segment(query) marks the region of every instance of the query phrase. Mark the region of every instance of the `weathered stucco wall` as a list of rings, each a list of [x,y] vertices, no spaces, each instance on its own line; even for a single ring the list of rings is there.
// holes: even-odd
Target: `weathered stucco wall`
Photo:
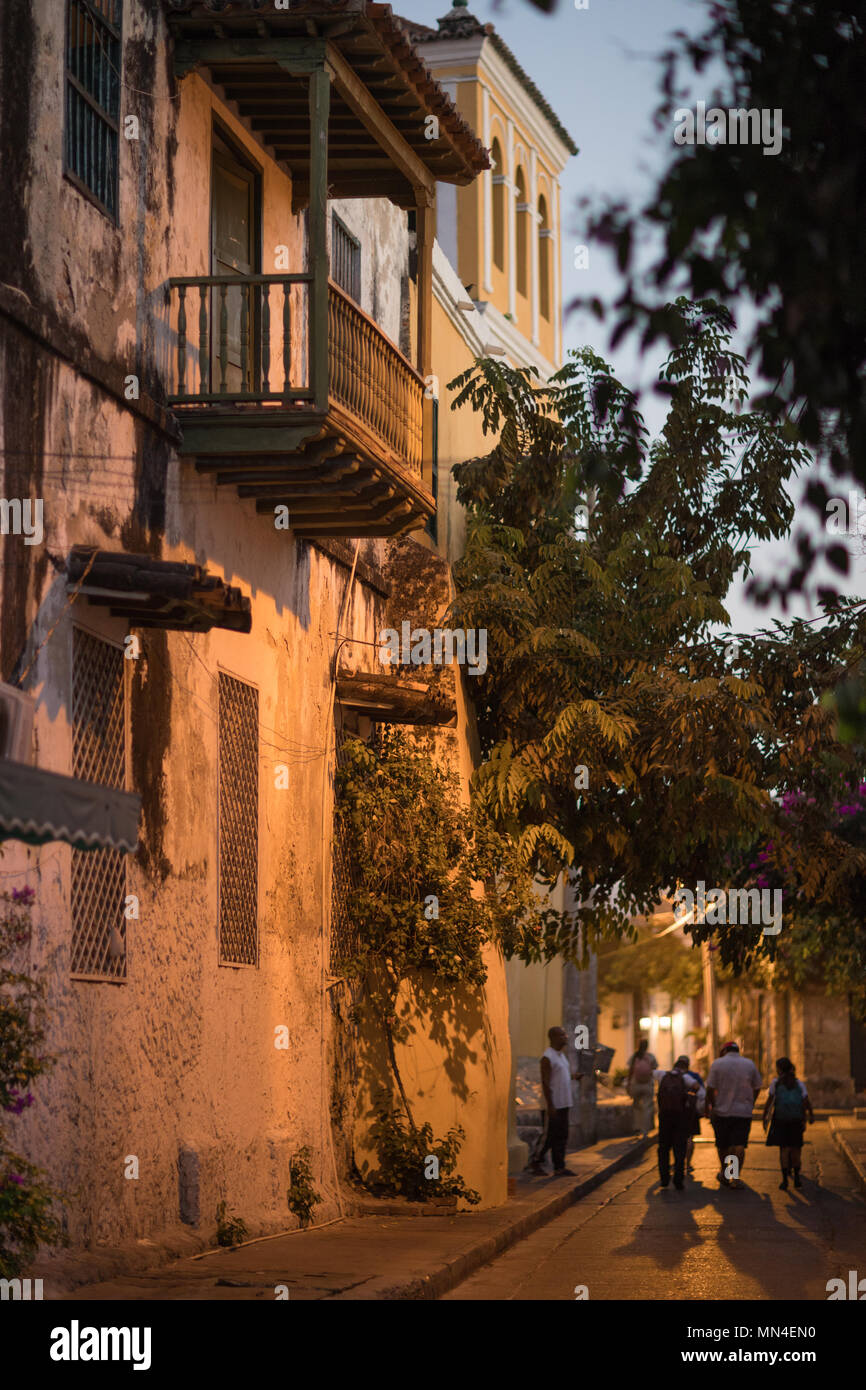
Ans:
[[[407,270],[409,243],[406,213],[386,199],[360,200],[335,199],[330,201],[329,207],[361,243],[361,293],[360,308],[375,320],[395,345],[399,347],[401,342],[401,319],[408,290]],[[414,361],[414,342],[409,357]],[[329,216],[329,237],[332,231]]]
[[[49,985],[50,1050],[60,1055],[56,1069],[38,1085],[38,1104],[18,1124],[23,1145],[63,1187],[81,1189],[69,1233],[75,1244],[150,1234],[179,1215],[178,1158],[182,1149],[197,1156],[202,1227],[209,1230],[222,1197],[252,1226],[290,1224],[285,1201],[289,1153],[309,1143],[318,1184],[331,1189],[326,1211],[336,1214],[322,1097],[328,1092],[322,1002],[322,794],[329,826],[330,782],[323,783],[324,752],[330,736],[329,663],[347,571],[254,513],[254,505],[223,494],[171,455],[167,480],[167,532],[186,539],[163,547],[162,558],[201,561],[254,596],[252,633],[140,634],[142,654],[131,673],[131,783],[143,793],[142,850],[129,863],[128,891],[140,899],[139,919],[128,924],[128,983],[82,983],[69,979],[69,848],[56,843],[38,851],[8,844],[2,868],[12,874],[29,865],[39,901],[32,964]],[[259,968],[219,966],[217,927],[217,673],[223,668],[259,689]],[[80,601],[66,618],[63,576],[48,585],[40,614],[40,631],[61,622],[38,658],[36,741],[40,766],[70,771],[71,621],[120,643],[127,625]],[[133,504],[134,477],[114,480],[107,498],[104,477],[70,458],[46,497],[47,548],[62,555],[73,543],[116,545]],[[111,404],[96,408],[93,389],[64,369],[52,404],[47,443],[57,446],[65,433],[120,455],[134,449],[132,417]],[[380,621],[381,599],[356,580],[341,628],[368,640]],[[127,1154],[140,1159],[138,1181],[122,1176]],[[275,1048],[275,1027],[289,1026],[289,1050]],[[279,764],[288,768],[288,788],[277,788]]]
[[[252,596],[251,634],[140,632],[141,654],[129,670],[129,782],[143,800],[140,850],[128,860],[128,891],[139,899],[139,918],[128,923],[128,979],[124,984],[70,980],[70,849],[59,842],[37,849],[6,843],[0,883],[32,883],[38,894],[30,965],[48,985],[50,1039],[58,1064],[36,1087],[37,1103],[13,1124],[13,1141],[69,1192],[69,1236],[74,1246],[151,1237],[187,1218],[209,1235],[220,1199],[247,1222],[250,1233],[292,1225],[286,1205],[289,1154],[308,1144],[316,1183],[326,1198],[317,1220],[338,1214],[328,1129],[333,1023],[323,986],[323,851],[331,830],[332,790],[325,754],[331,743],[330,666],[337,626],[370,643],[383,626],[383,599],[359,577],[340,619],[348,569],[285,531],[179,457],[169,434],[104,382],[134,371],[159,401],[174,344],[165,324],[165,280],[209,270],[210,132],[213,111],[262,168],[264,268],[280,243],[301,268],[305,228],[291,213],[289,181],[200,77],[189,76],[174,95],[156,7],[125,4],[124,113],[138,88],[141,139],[120,144],[120,211],[116,227],[61,176],[63,44],[54,0],[35,0],[21,51],[28,82],[30,143],[15,167],[14,194],[28,210],[13,281],[65,351],[53,351],[0,316],[4,495],[42,496],[46,536],[40,548],[3,537],[2,679],[15,678],[55,622],[27,684],[38,696],[34,749],[39,766],[71,772],[71,636],[73,623],[120,643],[127,625],[79,598],[69,610],[63,563],[72,544],[148,552],[157,558],[198,562]],[[217,887],[218,670],[255,684],[259,692],[259,966],[219,966]],[[503,1122],[508,1065],[501,964],[493,957],[464,1099],[437,1085],[435,1053],[426,1046],[407,1062],[421,1092],[436,1095],[431,1116],[437,1132],[460,1116],[470,1133],[464,1173],[489,1203],[504,1197]],[[398,342],[408,248],[405,214],[380,200],[343,209],[364,243],[363,307]],[[467,779],[470,753],[461,694],[461,719],[451,753]],[[383,564],[387,544],[376,540],[361,547],[368,564]],[[289,1049],[274,1047],[279,1025],[289,1026]],[[139,1178],[123,1177],[129,1155],[139,1158]],[[288,788],[277,787],[280,763],[288,767]],[[94,370],[84,377],[76,366],[89,354]]]

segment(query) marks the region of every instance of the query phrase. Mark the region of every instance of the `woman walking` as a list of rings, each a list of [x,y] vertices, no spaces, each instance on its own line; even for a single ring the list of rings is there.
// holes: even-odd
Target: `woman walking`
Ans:
[[[782,1178],[779,1189],[787,1191],[789,1173],[793,1171],[794,1187],[802,1187],[800,1172],[801,1152],[807,1117],[810,1124],[814,1122],[814,1114],[805,1084],[796,1077],[794,1065],[788,1057],[780,1057],[776,1063],[777,1075],[770,1084],[763,1120],[765,1126],[771,1116],[765,1145],[779,1147]]]
[[[627,1091],[633,1102],[634,1125],[645,1140],[653,1124],[654,1108],[653,1072],[658,1068],[657,1060],[648,1050],[648,1040],[644,1038],[639,1041],[638,1049],[629,1060],[627,1080]]]

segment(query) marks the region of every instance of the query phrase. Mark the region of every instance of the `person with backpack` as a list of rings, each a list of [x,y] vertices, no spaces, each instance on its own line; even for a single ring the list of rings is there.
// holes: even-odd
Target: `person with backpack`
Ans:
[[[642,1037],[636,1051],[629,1060],[627,1083],[627,1091],[633,1102],[633,1115],[636,1129],[640,1132],[642,1138],[646,1139],[653,1122],[653,1073],[658,1067],[657,1059],[648,1050],[648,1040]]]
[[[659,1118],[658,1139],[658,1162],[660,1188],[667,1189],[670,1179],[670,1150],[674,1152],[674,1188],[680,1191],[684,1188],[686,1153],[696,1117],[699,1087],[697,1080],[688,1072],[689,1058],[683,1055],[678,1057],[671,1071],[656,1069],[654,1075],[658,1083],[657,1101]]]
[[[766,1141],[766,1146],[779,1146],[782,1177],[779,1190],[787,1191],[789,1172],[793,1171],[794,1187],[802,1187],[800,1172],[801,1152],[807,1117],[809,1123],[814,1123],[814,1114],[805,1084],[796,1077],[794,1065],[788,1057],[780,1057],[776,1064],[778,1076],[771,1081],[763,1116],[764,1126],[770,1120]]]

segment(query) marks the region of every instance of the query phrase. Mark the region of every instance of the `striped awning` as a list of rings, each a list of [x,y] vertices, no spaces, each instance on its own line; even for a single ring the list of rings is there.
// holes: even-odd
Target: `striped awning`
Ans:
[[[0,758],[0,840],[11,839],[37,845],[59,840],[82,850],[106,848],[135,852],[137,845],[141,799],[139,795],[87,782],[26,764]]]

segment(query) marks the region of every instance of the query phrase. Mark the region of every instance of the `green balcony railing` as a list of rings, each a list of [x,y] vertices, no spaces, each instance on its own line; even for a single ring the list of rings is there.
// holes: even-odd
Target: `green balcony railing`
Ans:
[[[348,414],[416,476],[422,477],[423,379],[369,316],[333,282],[328,283],[327,320],[327,355],[315,353],[310,312],[312,273],[265,275],[227,275],[172,278],[169,282],[169,328],[168,403],[184,407],[280,402],[284,408],[320,402]],[[328,374],[325,383],[315,379],[317,359]]]

